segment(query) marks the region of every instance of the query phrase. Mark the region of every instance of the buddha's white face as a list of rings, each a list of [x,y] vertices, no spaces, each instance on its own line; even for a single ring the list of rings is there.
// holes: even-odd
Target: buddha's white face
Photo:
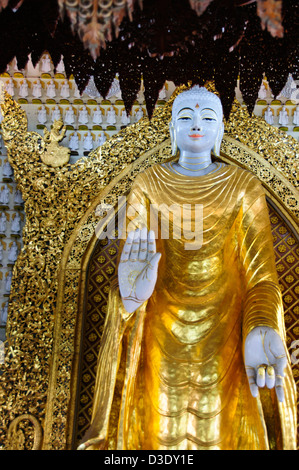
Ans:
[[[174,124],[175,134],[178,150],[179,148],[181,154],[196,154],[205,156],[209,155],[214,146],[222,124],[222,117],[219,116],[212,103],[206,101],[202,102],[194,100],[184,104],[177,114]]]

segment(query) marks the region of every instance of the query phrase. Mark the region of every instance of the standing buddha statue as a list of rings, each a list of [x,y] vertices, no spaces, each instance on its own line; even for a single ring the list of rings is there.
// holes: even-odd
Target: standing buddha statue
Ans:
[[[174,101],[170,125],[173,159],[166,163],[154,165],[137,176],[127,200],[126,220],[123,232],[128,234],[122,244],[118,270],[118,284],[111,289],[99,358],[91,425],[78,449],[164,450],[259,450],[296,448],[296,408],[295,385],[286,349],[282,300],[276,271],[271,230],[264,190],[253,174],[241,168],[212,160],[212,152],[218,157],[224,130],[222,105],[219,97],[203,88],[195,87],[178,95]],[[201,209],[201,236],[193,242],[184,230],[184,212],[186,208],[192,226],[196,226],[196,209]],[[160,226],[151,227],[152,214],[158,207]],[[163,236],[162,221],[167,219],[169,223],[169,236]],[[169,210],[163,213],[165,207],[179,210],[175,215]]]

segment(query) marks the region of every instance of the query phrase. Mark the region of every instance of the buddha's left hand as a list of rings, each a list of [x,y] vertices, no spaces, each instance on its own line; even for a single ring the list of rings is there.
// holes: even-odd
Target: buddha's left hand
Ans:
[[[244,358],[245,366],[251,392],[254,397],[258,396],[259,387],[267,387],[270,389],[275,387],[277,397],[280,402],[284,402],[284,383],[283,385],[284,370],[287,364],[287,358],[284,343],[276,331],[268,327],[256,327],[246,337],[244,349]]]

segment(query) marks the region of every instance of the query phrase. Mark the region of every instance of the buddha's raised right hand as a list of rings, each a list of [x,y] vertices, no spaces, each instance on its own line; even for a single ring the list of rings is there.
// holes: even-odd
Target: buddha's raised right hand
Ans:
[[[156,253],[156,248],[155,235],[153,231],[148,231],[146,227],[142,229],[130,232],[124,245],[118,269],[118,277],[120,292],[124,306],[127,312],[132,313],[143,303],[150,298],[154,290],[157,278],[158,264],[162,253]]]

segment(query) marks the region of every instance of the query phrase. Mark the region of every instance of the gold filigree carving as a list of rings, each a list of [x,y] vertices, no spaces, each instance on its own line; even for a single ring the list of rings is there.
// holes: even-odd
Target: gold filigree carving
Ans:
[[[28,441],[32,443],[31,447],[27,450],[40,450],[42,446],[42,428],[38,420],[32,415],[28,414],[24,414],[14,419],[10,424],[7,435],[7,443],[6,450],[26,450],[26,444],[26,442],[28,446]],[[25,430],[21,428],[25,422],[28,422],[34,427],[28,431],[28,425]]]

